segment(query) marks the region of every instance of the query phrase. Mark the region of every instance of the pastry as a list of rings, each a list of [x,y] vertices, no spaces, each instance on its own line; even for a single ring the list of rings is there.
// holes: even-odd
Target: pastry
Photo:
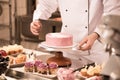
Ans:
[[[1,49],[6,51],[8,55],[19,53],[23,52],[23,46],[21,45],[15,44],[13,45],[3,46]]]
[[[42,63],[44,63],[40,60],[35,60],[34,66],[35,70],[36,73],[37,71],[37,67]]]
[[[52,74],[56,74],[56,73],[58,69],[58,64],[54,62],[51,62],[49,65],[49,73]]]
[[[37,72],[43,74],[47,74],[48,72],[48,67],[46,63],[42,63],[38,65],[37,68]]]
[[[17,64],[22,63],[26,61],[26,55],[24,54],[19,54],[15,59],[15,64]]]
[[[24,68],[26,72],[33,72],[34,70],[34,62],[30,61],[32,62],[25,62]]]

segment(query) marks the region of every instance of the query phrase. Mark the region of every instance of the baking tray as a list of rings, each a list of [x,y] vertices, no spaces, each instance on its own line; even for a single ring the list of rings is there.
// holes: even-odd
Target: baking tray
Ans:
[[[53,79],[56,80],[57,78],[57,76],[47,75],[46,76],[41,74],[34,74],[30,72],[24,72],[12,69],[8,69],[5,74],[5,76],[11,77],[17,80],[30,80],[28,79],[33,80],[49,80]]]

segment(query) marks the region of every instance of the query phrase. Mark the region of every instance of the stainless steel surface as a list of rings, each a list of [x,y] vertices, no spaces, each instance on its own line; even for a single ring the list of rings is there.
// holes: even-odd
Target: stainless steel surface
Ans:
[[[104,16],[102,20],[102,24],[101,22],[102,25],[100,29],[101,29],[101,33],[103,38],[104,37],[107,44],[108,42],[108,45],[112,44],[112,48],[117,49],[114,51],[118,52],[119,55],[120,53],[120,45],[117,44],[120,44],[120,16],[116,15],[107,15],[109,16]],[[106,46],[106,48],[110,47],[111,46]]]
[[[106,44],[105,48],[106,52],[109,52],[110,53],[110,57],[108,61],[106,62],[104,67],[103,68],[101,72],[102,75],[107,76],[109,76],[107,77],[111,80],[120,80],[120,16],[118,15],[106,15],[108,16],[104,16],[102,21],[102,25],[100,29],[101,29],[102,33],[102,35],[105,39],[106,40]]]
[[[17,67],[9,69],[8,70],[6,73],[6,78],[9,80],[57,80],[56,77],[52,77],[54,76],[50,77],[41,75],[37,75],[32,73],[24,72],[24,67]],[[47,59],[55,55],[53,54],[47,53],[39,51],[29,49],[25,49],[25,53],[26,51],[28,55],[29,53],[34,52],[32,53],[36,54],[36,59],[39,59],[43,61],[44,62],[46,62]],[[87,64],[92,63],[91,61],[85,58],[83,58],[80,62],[76,62],[76,64],[80,64],[82,65],[78,67],[82,67],[82,66]],[[73,68],[74,68],[74,65],[70,66]],[[13,79],[10,79],[11,78]]]

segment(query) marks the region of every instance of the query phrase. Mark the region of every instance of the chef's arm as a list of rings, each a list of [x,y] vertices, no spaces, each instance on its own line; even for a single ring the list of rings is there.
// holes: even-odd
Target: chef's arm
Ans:
[[[36,6],[36,10],[34,12],[33,17],[33,21],[36,20],[40,19],[47,20],[50,16],[51,18],[52,13],[55,12],[58,6],[57,0],[37,0]]]
[[[99,37],[98,33],[94,32],[93,33],[89,35],[80,41],[78,49],[85,51],[86,50],[90,50],[91,49],[93,44],[94,44],[95,40],[99,38]]]
[[[103,13],[102,17],[108,15],[120,15],[120,0],[103,0],[103,6],[104,4],[103,10],[104,8]],[[102,34],[100,30],[100,27],[102,23],[100,24],[99,25],[95,30],[95,34],[96,32],[99,36],[98,40],[99,39],[100,41],[104,41],[102,39],[101,33]]]
[[[98,26],[93,33],[86,37],[80,42],[79,49],[83,50],[87,50],[91,49],[92,46],[95,40],[97,39],[103,43],[105,43],[102,37],[102,34],[100,28],[99,29],[100,24],[98,24]],[[103,7],[104,5],[103,10],[104,8],[103,12],[103,15],[101,16],[110,15],[120,15],[120,0],[103,0]]]
[[[40,21],[40,19],[45,20],[47,20],[50,16],[51,18],[52,13],[55,12],[58,6],[57,4],[57,0],[37,0],[37,3],[36,8],[33,15],[33,21],[31,22],[30,27],[31,32],[35,35],[39,35],[39,33],[41,30],[42,25]]]

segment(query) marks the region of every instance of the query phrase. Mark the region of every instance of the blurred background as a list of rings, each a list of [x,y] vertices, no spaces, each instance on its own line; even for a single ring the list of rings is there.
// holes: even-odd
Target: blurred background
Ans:
[[[43,28],[39,36],[34,36],[30,31],[30,24],[32,20],[34,10],[36,7],[37,0],[0,0],[0,46],[2,46],[10,44],[21,44],[26,47],[29,48],[35,48],[36,44],[37,46],[39,42],[44,41],[45,37],[45,34],[49,32],[59,32],[61,28],[62,23],[60,22],[62,21],[56,21],[51,19],[57,18],[60,18],[60,15],[58,10],[54,13],[53,14],[50,19],[51,20],[43,21],[42,22],[44,27]],[[33,44],[32,46],[28,46],[31,44]]]

